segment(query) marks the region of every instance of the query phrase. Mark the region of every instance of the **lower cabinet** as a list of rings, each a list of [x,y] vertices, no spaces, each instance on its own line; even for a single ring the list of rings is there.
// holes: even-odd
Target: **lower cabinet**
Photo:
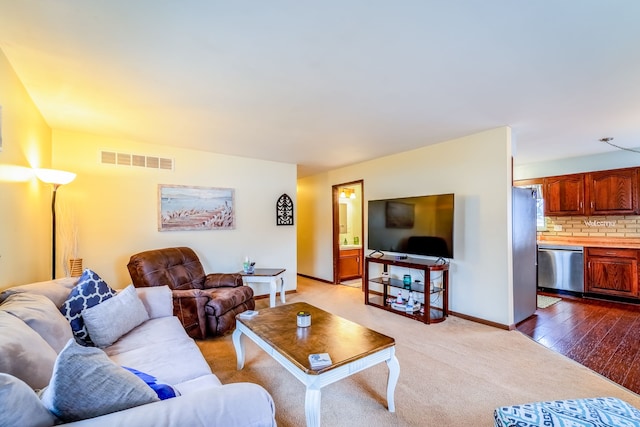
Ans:
[[[621,297],[629,298],[640,299],[640,295],[638,291],[638,269],[639,251],[635,249],[601,248],[585,248],[585,292],[589,293]]]
[[[361,259],[361,249],[348,249],[346,250],[341,250],[340,253],[339,264],[340,280],[343,280],[351,278],[362,277],[362,272],[361,268],[362,264]]]

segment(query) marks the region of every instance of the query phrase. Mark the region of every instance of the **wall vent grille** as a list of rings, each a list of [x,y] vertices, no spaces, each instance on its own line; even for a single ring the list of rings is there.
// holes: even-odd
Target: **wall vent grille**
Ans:
[[[108,151],[101,151],[100,156],[100,162],[104,164],[122,166],[139,167],[152,169],[169,170],[174,170],[174,160],[169,158],[163,158],[156,156],[148,156],[142,155]]]

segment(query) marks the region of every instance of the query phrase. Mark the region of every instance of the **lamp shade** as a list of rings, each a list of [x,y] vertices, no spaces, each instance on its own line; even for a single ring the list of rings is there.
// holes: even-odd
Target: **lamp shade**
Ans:
[[[46,183],[57,185],[65,185],[71,182],[75,179],[76,175],[75,173],[65,171],[50,169],[36,169],[35,172],[36,176],[42,181]]]

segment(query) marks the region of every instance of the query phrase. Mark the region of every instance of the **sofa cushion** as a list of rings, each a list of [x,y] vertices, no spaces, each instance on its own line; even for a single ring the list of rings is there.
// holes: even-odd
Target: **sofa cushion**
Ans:
[[[64,302],[68,296],[71,290],[76,284],[78,282],[78,278],[63,278],[52,280],[32,283],[13,287],[3,290],[0,294],[0,302],[4,301],[9,295],[20,293],[26,293],[44,295],[52,301],[56,307],[60,307]]]
[[[110,345],[137,326],[149,319],[149,316],[133,285],[130,285],[115,296],[101,303],[82,311],[82,317],[91,340],[96,345],[100,347],[105,347]]]
[[[73,336],[69,323],[50,299],[43,295],[35,294],[26,292],[13,294],[6,298],[4,302],[0,304],[0,309],[17,317],[23,321],[43,338],[53,349],[58,354],[66,344]]]
[[[154,391],[135,375],[112,362],[102,350],[92,347],[85,347],[77,344],[74,340],[70,340],[67,345],[58,356],[50,384],[41,393],[41,399],[45,407],[64,422],[68,422],[95,417],[105,414],[126,409],[159,400]]]
[[[149,320],[140,325],[129,333],[122,337],[112,345],[103,349],[109,357],[122,353],[137,349],[152,344],[163,344],[167,346],[177,338],[182,339],[188,339],[179,321],[176,317],[164,317]]]
[[[56,424],[56,418],[44,406],[32,388],[24,382],[13,376],[8,374],[0,373],[0,415],[0,427],[28,426],[33,427],[48,427]]]
[[[60,309],[61,313],[69,320],[74,335],[79,342],[87,344],[91,344],[90,338],[84,323],[82,316],[82,311],[86,309],[94,306],[114,296],[117,293],[105,283],[99,275],[87,268],[83,273],[77,284],[71,291],[68,297],[62,305]]]
[[[175,323],[158,322],[164,319],[151,319],[121,338],[113,347],[116,347],[121,351],[117,353],[111,351],[112,347],[108,347],[104,350],[115,363],[145,372],[157,378],[159,382],[174,385],[211,373],[211,369],[195,342],[186,335],[176,318],[171,318]],[[155,342],[151,337],[158,336],[158,332],[163,332],[167,335]],[[174,327],[171,323],[179,327],[178,333],[172,333]],[[155,330],[149,334],[145,332]]]
[[[56,353],[53,349],[43,338],[20,319],[4,311],[0,311],[0,372],[10,374],[22,380],[34,389],[41,389],[49,383],[56,358]]]
[[[222,386],[222,384],[218,378],[215,374],[212,373],[207,375],[203,375],[193,379],[177,384],[173,384],[173,388],[181,395],[186,395],[194,393],[199,393],[203,390],[214,388]]]

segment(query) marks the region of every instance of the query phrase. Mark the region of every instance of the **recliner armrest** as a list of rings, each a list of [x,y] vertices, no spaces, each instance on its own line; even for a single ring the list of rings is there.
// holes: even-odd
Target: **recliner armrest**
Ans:
[[[225,273],[211,273],[205,276],[204,287],[205,289],[221,287],[235,287],[242,286],[243,284],[242,276],[240,274],[234,273],[229,274]]]
[[[179,318],[188,335],[193,338],[200,339],[206,338],[206,321],[205,306],[209,299],[209,297],[199,289],[190,289],[186,290],[176,290],[172,291],[173,297],[173,312],[175,316]]]

